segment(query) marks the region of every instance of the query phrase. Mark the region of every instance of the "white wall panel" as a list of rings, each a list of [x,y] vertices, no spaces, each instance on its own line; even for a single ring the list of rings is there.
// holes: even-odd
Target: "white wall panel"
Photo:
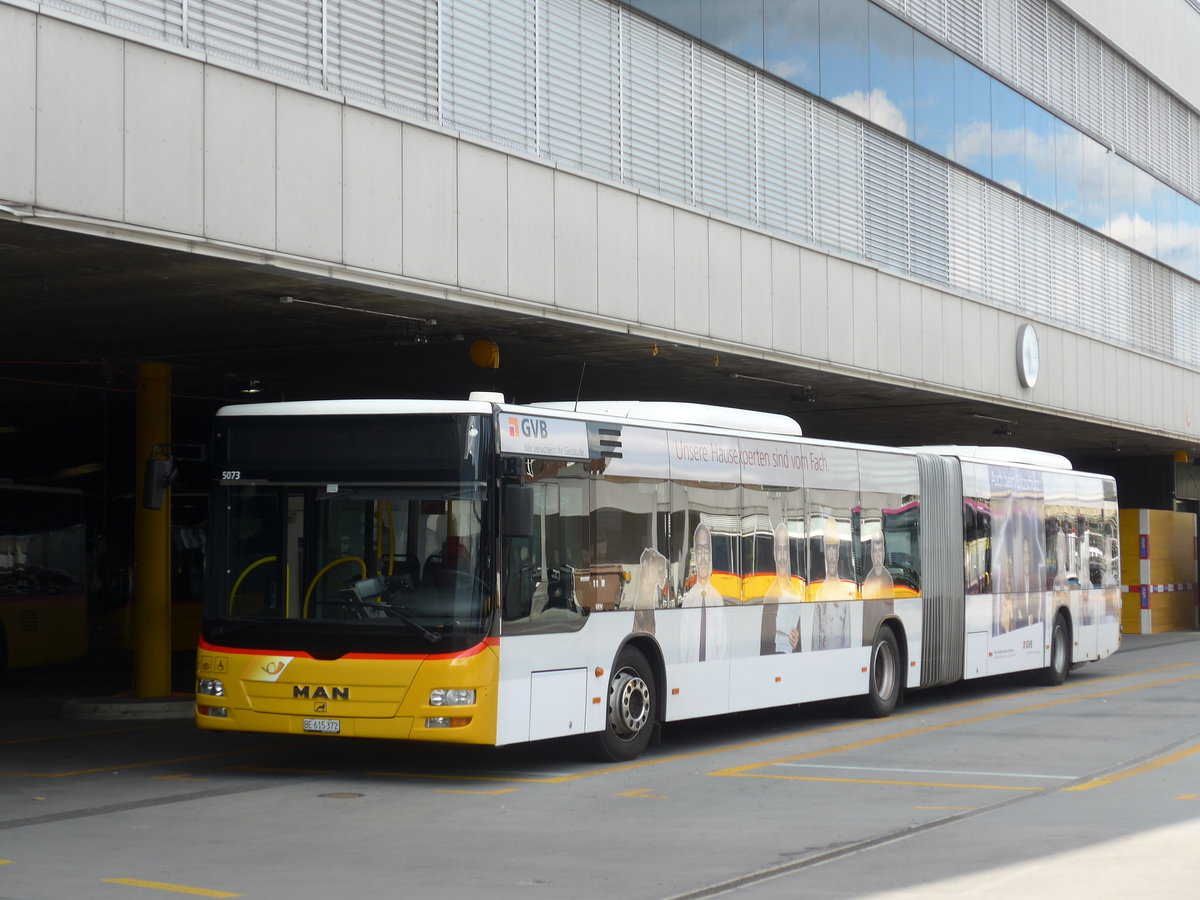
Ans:
[[[209,66],[205,72],[205,237],[266,248],[275,247],[276,182],[275,171],[275,87],[269,84]]]
[[[977,342],[967,344],[962,327],[962,310],[970,303],[946,294],[941,294],[942,326],[943,330],[942,359],[943,363],[942,382],[947,388],[960,389],[963,385],[963,368],[965,355],[976,353]]]
[[[595,182],[559,171],[555,173],[554,207],[555,211],[555,302],[559,305],[594,313],[598,309],[597,276],[599,262],[597,251],[597,187]]]
[[[181,233],[202,234],[204,218],[203,201],[204,168],[203,143],[204,70],[201,63],[130,43],[125,45],[125,189],[124,204],[126,221]]]
[[[647,324],[669,327],[675,327],[675,309],[673,213],[670,206],[642,197],[637,202],[638,235],[636,264],[638,285],[638,321]]]
[[[682,331],[700,335],[709,335],[710,299],[708,218],[702,215],[677,209],[673,213],[674,247],[674,288],[675,326]]]
[[[402,210],[403,132],[400,122],[348,107],[343,112],[342,130],[343,148],[342,153],[343,259],[349,265],[377,269],[391,274],[402,271]]]
[[[902,350],[900,373],[904,378],[917,379],[922,378],[923,366],[923,355],[922,351],[923,339],[921,286],[906,280],[901,282],[899,298],[901,327],[899,333]]]
[[[509,210],[509,291],[515,297],[549,303],[553,302],[554,284],[554,169],[535,163],[510,157],[508,168]]]
[[[853,332],[854,326],[853,265],[842,259],[831,257],[827,261],[828,347],[828,360],[844,364],[854,364]]]
[[[340,260],[342,256],[342,120],[340,107],[323,99],[280,88],[277,92],[277,245],[280,251],[330,260]]]
[[[801,320],[800,271],[800,250],[796,245],[773,239],[771,246],[772,333],[768,346],[777,351],[789,354],[800,354],[802,324]]]
[[[1012,359],[1015,366],[1015,348],[1010,353],[1005,351],[1003,342],[1004,338],[999,331],[1002,320],[1009,319],[997,310],[989,307],[980,307],[980,328],[983,338],[978,345],[983,392],[990,394],[1000,394],[1002,383],[999,370],[1002,358],[1006,356]]]
[[[879,363],[879,345],[881,334],[878,325],[878,274],[873,268],[855,265],[852,271],[853,318],[852,323],[853,362],[856,367],[877,371]]]
[[[509,240],[508,218],[509,208],[508,158],[506,154],[461,142],[458,149],[458,279],[462,287],[500,294],[508,292]]]
[[[1041,401],[1048,407],[1058,409],[1064,408],[1064,395],[1062,361],[1062,351],[1063,337],[1061,328],[1039,327],[1037,331],[1039,336],[1040,364],[1039,385]]]
[[[977,348],[984,339],[981,329],[981,316],[979,304],[969,302],[963,302],[960,309],[962,342],[964,348],[962,356],[961,385],[965,390],[979,392],[982,388],[982,363]]]
[[[742,340],[751,346],[760,347],[770,347],[773,328],[772,309],[771,239],[756,232],[743,231],[741,243],[741,324]]]
[[[37,63],[37,205],[47,208],[118,221],[123,218],[123,157],[124,57],[122,40],[48,18],[39,19]]]
[[[877,367],[880,372],[887,373],[899,372],[904,349],[900,340],[901,330],[900,307],[900,280],[893,276],[880,272],[877,281],[877,317],[873,327],[878,333],[878,346]]]
[[[34,14],[0,5],[0,86],[0,122],[4,123],[0,131],[0,200],[31,204],[35,201],[36,118],[36,79],[29,75],[36,70],[37,22]]]
[[[708,235],[709,243],[709,331],[714,338],[735,341],[741,341],[741,245],[739,229],[726,223],[714,220],[709,223]]]
[[[403,257],[405,274],[413,277],[451,283],[457,280],[457,142],[449,137],[406,125],[404,129],[403,210]]]
[[[922,327],[921,354],[923,361],[922,376],[926,381],[937,384],[943,381],[943,364],[946,339],[960,339],[952,335],[948,337],[943,328],[943,299],[941,293],[935,289],[922,286],[921,291],[921,317]]]
[[[802,248],[800,269],[801,281],[801,355],[824,361],[828,355],[828,282],[827,255]]]
[[[637,259],[637,200],[633,194],[600,184],[597,195],[598,257],[607,262],[598,270],[598,305],[600,314],[632,321],[637,319],[637,266],[629,263]],[[616,261],[626,261],[624,266]]]
[[[1079,336],[1069,331],[1062,331],[1062,365],[1061,369],[1062,383],[1062,403],[1064,409],[1079,409]]]

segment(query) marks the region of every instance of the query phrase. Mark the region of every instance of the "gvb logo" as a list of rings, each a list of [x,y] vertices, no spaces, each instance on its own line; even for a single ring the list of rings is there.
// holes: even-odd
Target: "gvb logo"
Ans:
[[[509,437],[521,436],[544,439],[548,437],[548,423],[543,419],[509,416],[508,421]]]

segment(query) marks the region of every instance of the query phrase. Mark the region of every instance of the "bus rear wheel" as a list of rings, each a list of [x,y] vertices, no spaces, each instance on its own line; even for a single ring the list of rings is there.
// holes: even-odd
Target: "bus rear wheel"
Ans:
[[[1069,630],[1064,612],[1059,612],[1055,617],[1050,636],[1050,648],[1051,652],[1050,665],[1039,671],[1039,681],[1046,686],[1057,686],[1064,683],[1071,665],[1071,657],[1069,637]]]
[[[900,677],[900,654],[897,640],[891,626],[881,625],[877,633],[872,647],[869,668],[869,687],[864,706],[867,715],[880,718],[890,716],[898,702],[901,688]]]
[[[607,710],[604,730],[594,735],[594,748],[600,759],[607,761],[627,761],[635,758],[643,752],[650,741],[656,720],[658,703],[653,672],[644,654],[631,646],[620,651],[614,663],[609,683]]]

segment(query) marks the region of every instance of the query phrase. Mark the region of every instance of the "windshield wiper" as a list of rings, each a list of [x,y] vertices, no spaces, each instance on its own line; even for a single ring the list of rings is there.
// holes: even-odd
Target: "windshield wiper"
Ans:
[[[378,600],[371,602],[370,607],[384,609],[390,617],[396,618],[420,632],[425,639],[432,643],[437,643],[442,639],[443,635],[427,628],[404,614],[401,610],[406,609],[385,601]]]

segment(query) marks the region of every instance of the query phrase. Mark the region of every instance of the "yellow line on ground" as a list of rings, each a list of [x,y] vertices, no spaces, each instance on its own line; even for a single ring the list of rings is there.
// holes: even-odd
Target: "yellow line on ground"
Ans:
[[[0,865],[12,864],[14,862],[11,860],[6,860],[0,859]]]
[[[47,778],[61,778],[109,772],[210,759],[255,752],[270,748],[262,747],[254,747],[241,750],[166,759],[156,759],[133,763],[124,763],[66,772],[42,772],[0,771],[0,776]]]
[[[659,795],[651,793],[651,789],[647,788],[642,788],[620,793],[615,796],[625,798],[650,799],[670,799],[665,795]]]
[[[756,770],[772,766],[875,746],[904,738],[915,737],[965,725],[981,723],[1017,714],[1042,710],[1066,704],[1101,698],[1200,678],[1200,673],[1077,696],[1066,697],[998,712],[898,732],[847,744],[788,757],[740,766],[711,773],[716,776],[737,777],[786,777],[754,774]]]
[[[1044,787],[1036,787],[1016,785],[997,785],[933,782],[898,780],[809,776],[798,776],[774,774],[756,774],[739,776],[779,780],[840,783],[845,784],[867,784],[901,786],[951,788],[990,790],[1025,791],[1029,792],[1044,791]]]
[[[441,788],[433,788],[434,792],[458,794],[462,794],[486,796],[495,796],[514,792],[519,789],[514,788],[505,788],[489,791],[476,791],[463,789]]]
[[[112,734],[123,734],[151,730],[160,730],[171,726],[163,724],[155,724],[121,728],[86,731],[29,738],[21,738],[0,740],[0,745],[13,745],[25,743],[36,743],[63,740],[74,740]]]
[[[101,880],[106,883],[138,887],[199,896],[218,898],[233,898],[243,896],[237,893],[172,884],[168,883],[126,878],[107,878]]]
[[[1109,785],[1128,778],[1147,773],[1172,764],[1200,752],[1200,744],[1195,744],[1190,747],[1185,748],[1145,764],[1121,771],[1112,775],[1094,779],[1079,785],[1063,788],[1062,791],[1082,791]]]

